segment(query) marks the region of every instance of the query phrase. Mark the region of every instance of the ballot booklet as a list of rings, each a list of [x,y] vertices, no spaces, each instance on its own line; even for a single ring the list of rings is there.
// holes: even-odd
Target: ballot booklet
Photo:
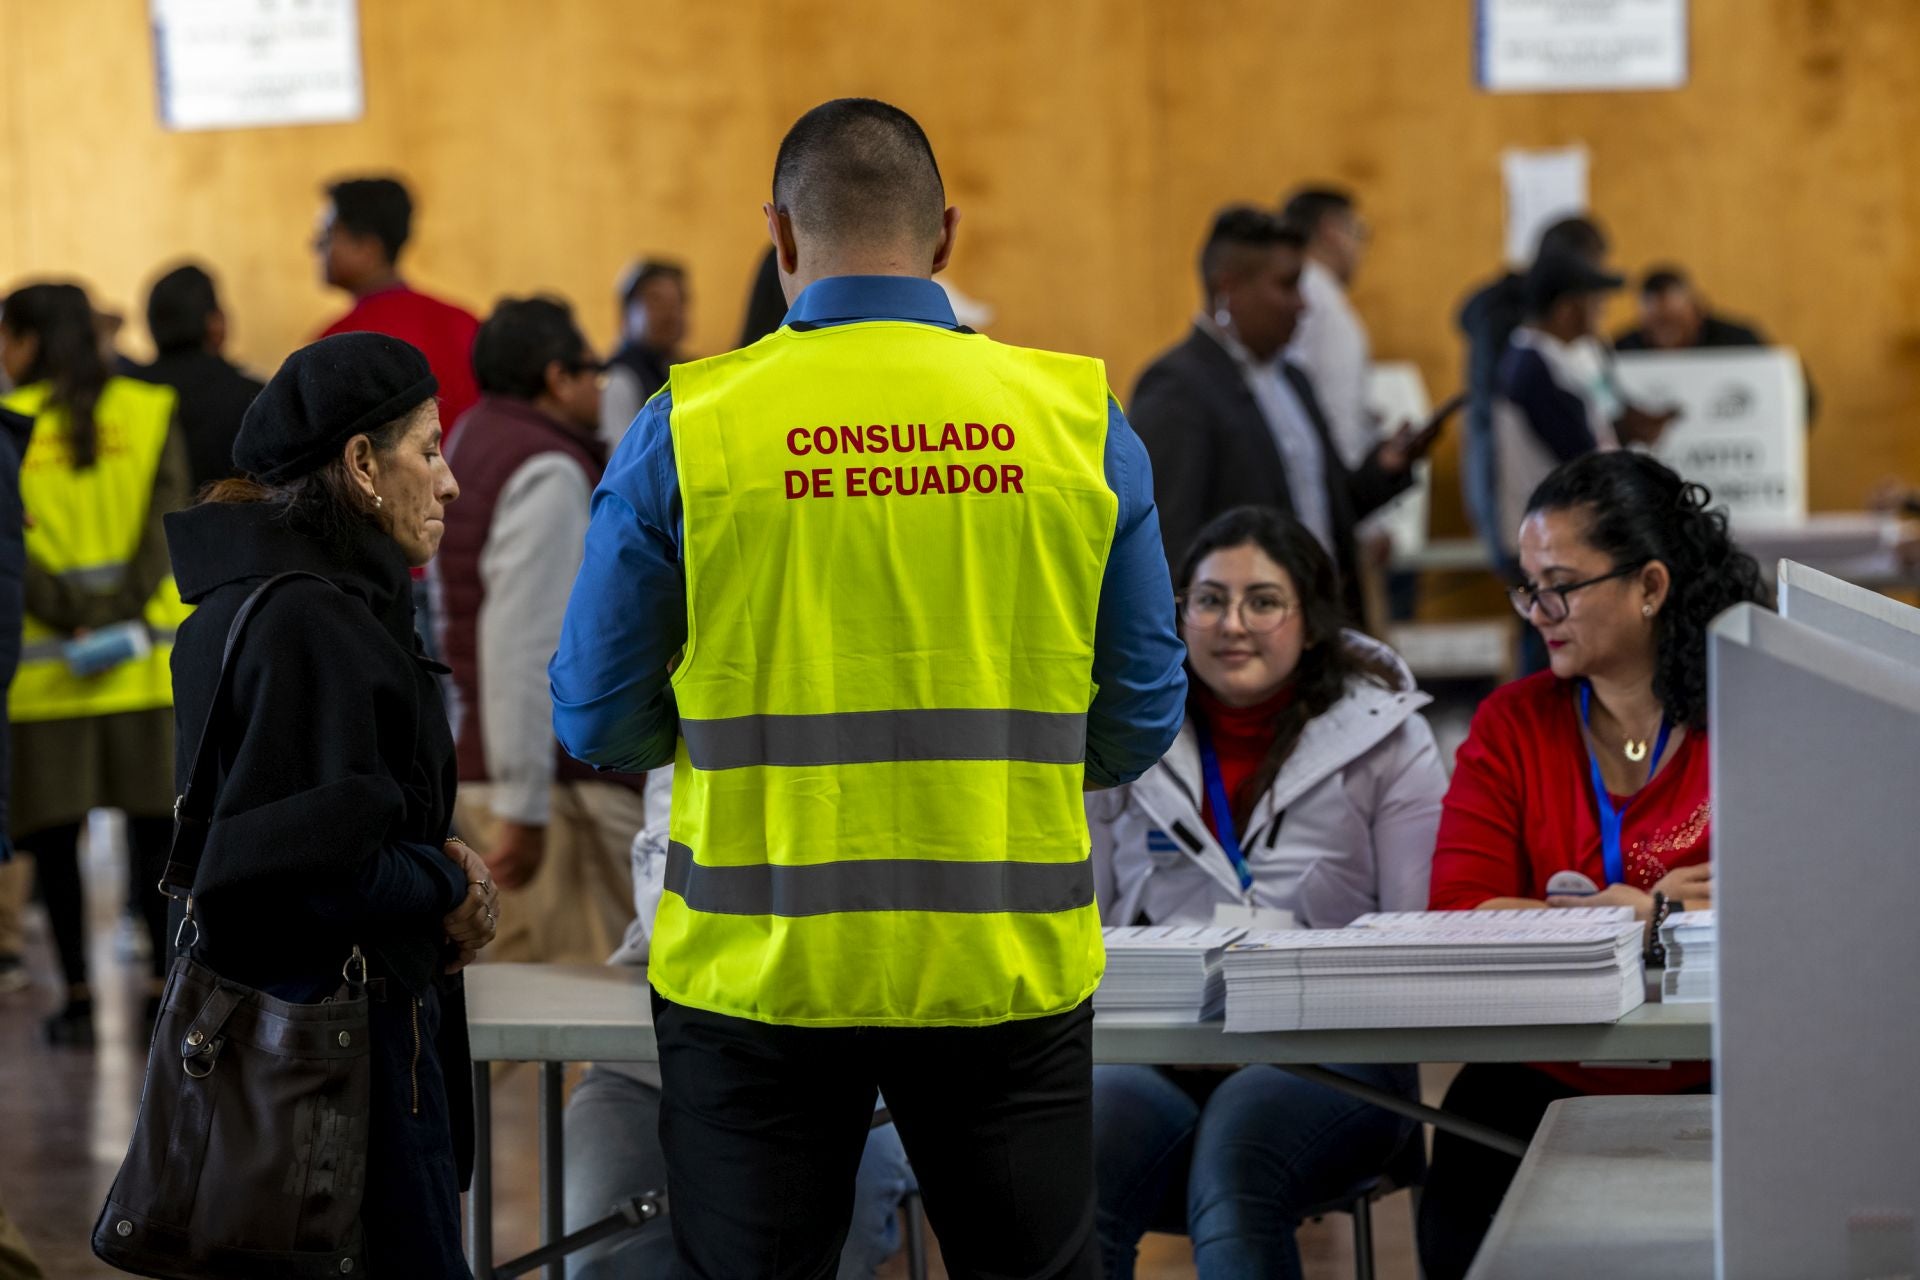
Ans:
[[[1643,929],[1626,909],[1590,908],[1570,911],[1400,913],[1365,918],[1344,929],[1251,933],[1231,944],[1223,958],[1226,1031],[1593,1023],[1614,1021],[1644,1002]]]
[[[1187,926],[1131,926],[1105,928],[1106,972],[1093,1001],[1099,1018],[1109,1022],[1158,1023],[1191,1023],[1220,1017],[1225,997],[1220,965],[1226,948],[1247,931],[1233,927]]]
[[[1665,955],[1665,965],[1660,999],[1664,1003],[1709,1003],[1713,1000],[1716,971],[1716,930],[1713,910],[1674,913],[1667,917],[1659,932]]]

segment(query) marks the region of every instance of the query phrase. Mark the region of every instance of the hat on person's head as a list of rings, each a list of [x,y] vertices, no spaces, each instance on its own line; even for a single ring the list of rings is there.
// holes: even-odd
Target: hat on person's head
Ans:
[[[425,356],[409,343],[380,333],[354,332],[326,337],[291,354],[246,410],[231,455],[236,468],[266,484],[283,483],[319,469],[335,456],[348,440],[404,416],[435,396],[439,387]]]
[[[1527,272],[1524,281],[1524,296],[1529,314],[1542,315],[1563,297],[1608,292],[1621,288],[1625,282],[1623,277],[1607,272],[1585,258],[1569,253],[1549,252],[1541,255]]]

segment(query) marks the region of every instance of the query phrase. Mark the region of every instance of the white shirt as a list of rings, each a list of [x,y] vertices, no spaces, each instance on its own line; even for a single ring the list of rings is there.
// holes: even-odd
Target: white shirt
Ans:
[[[477,621],[483,742],[492,808],[499,818],[537,825],[547,822],[556,758],[547,668],[556,650],[569,593],[582,559],[592,490],[587,475],[571,456],[555,451],[534,455],[518,468],[500,492],[479,564],[486,597]]]
[[[1370,360],[1370,341],[1366,328],[1349,301],[1344,285],[1329,268],[1309,255],[1302,271],[1301,290],[1307,306],[1286,355],[1309,375],[1326,418],[1334,445],[1348,469],[1358,468],[1378,441],[1366,399]]]
[[[1211,317],[1202,315],[1198,323],[1234,358],[1269,428],[1284,465],[1293,514],[1337,560],[1338,553],[1334,545],[1325,456],[1321,438],[1285,372],[1286,360],[1279,354],[1261,363],[1230,333],[1220,327]]]

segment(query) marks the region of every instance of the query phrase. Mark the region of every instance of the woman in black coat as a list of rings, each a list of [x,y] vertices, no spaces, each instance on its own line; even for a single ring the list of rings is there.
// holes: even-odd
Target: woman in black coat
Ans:
[[[361,1211],[369,1269],[375,1277],[468,1277],[459,1242],[459,1194],[470,1173],[472,1112],[460,970],[493,935],[497,905],[484,863],[448,835],[455,791],[454,746],[435,676],[446,670],[422,656],[415,638],[409,569],[431,559],[458,488],[441,454],[434,378],[417,349],[384,335],[357,333],[327,338],[292,355],[245,415],[234,462],[254,479],[218,484],[198,506],[166,518],[168,540],[182,596],[198,609],[180,630],[172,661],[177,711],[176,767],[183,781],[213,696],[229,625],[247,595],[273,575],[303,570],[262,599],[239,641],[224,717],[215,809],[194,886],[195,955],[225,977],[295,1002],[319,1002],[339,986],[343,961],[357,944],[368,957],[372,1055],[368,1166]]]

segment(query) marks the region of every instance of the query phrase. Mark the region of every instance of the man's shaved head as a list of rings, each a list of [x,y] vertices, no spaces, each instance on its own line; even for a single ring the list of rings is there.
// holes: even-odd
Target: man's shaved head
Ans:
[[[773,179],[773,204],[788,214],[796,230],[811,239],[837,245],[934,244],[941,238],[945,208],[944,187],[929,141],[915,119],[894,106],[872,99],[846,98],[826,102],[803,115],[788,132],[779,149]]]

